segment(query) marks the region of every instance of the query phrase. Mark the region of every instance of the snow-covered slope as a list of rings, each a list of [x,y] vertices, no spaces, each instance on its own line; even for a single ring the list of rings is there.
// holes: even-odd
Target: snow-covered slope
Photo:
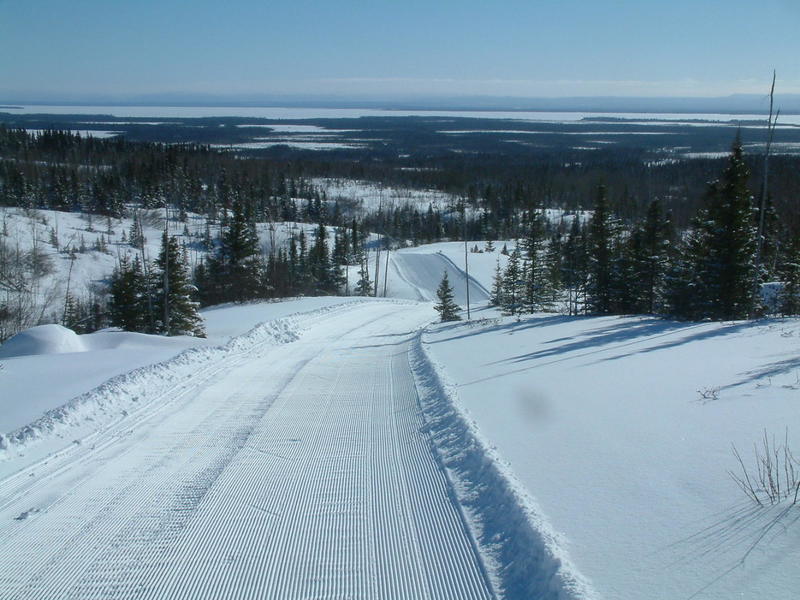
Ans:
[[[800,505],[759,508],[746,498],[727,474],[740,468],[731,450],[734,443],[749,469],[755,470],[754,448],[765,432],[780,447],[786,437],[796,456],[800,454],[799,320],[688,324],[649,318],[576,318],[557,315],[540,315],[521,319],[498,318],[471,324],[439,325],[425,339],[424,349],[442,369],[461,408],[508,466],[508,470],[555,530],[564,534],[572,560],[603,597],[624,599],[729,598],[793,598],[800,575]]]
[[[437,288],[445,272],[453,288],[455,301],[465,308],[466,303],[466,283],[464,242],[442,242],[390,251],[388,265],[388,280],[386,280],[386,253],[381,251],[379,274],[379,295],[383,297],[385,288],[387,297],[401,298],[422,301],[435,301]],[[489,297],[496,265],[505,266],[507,259],[499,250],[502,246],[501,242],[493,252],[468,252],[470,287],[470,302],[473,308],[485,307]],[[369,256],[370,277],[374,280],[375,254],[373,250]],[[484,242],[472,242],[467,245],[471,250],[476,244],[483,251]],[[357,277],[357,269],[351,267],[350,278]]]
[[[267,302],[219,307],[202,311],[209,338],[166,337],[125,332],[104,331],[80,336],[58,325],[39,326],[25,331],[0,345],[0,475],[63,447],[116,421],[207,369],[215,371],[220,360],[238,354],[243,347],[283,342],[294,339],[319,311],[326,311],[358,301],[354,298],[321,297],[281,302]]]
[[[22,294],[0,286],[0,305],[7,303],[23,316],[23,321],[11,334],[38,324],[60,322],[64,312],[66,293],[85,303],[106,292],[105,285],[122,256],[142,256],[152,262],[158,255],[164,228],[164,210],[131,210],[130,216],[118,219],[80,213],[0,207],[0,239],[11,265],[22,264],[27,274],[34,255],[40,276],[26,281],[27,292]],[[191,269],[205,258],[206,217],[189,213],[185,222],[178,221],[176,214],[170,213],[169,234],[177,237],[185,251]],[[309,240],[313,239],[316,225],[308,223],[280,222],[257,224],[257,231],[263,254],[267,255],[272,247],[284,247],[292,236],[304,232]],[[144,241],[143,247],[130,244],[130,233],[135,218],[141,225]],[[218,222],[207,231],[215,239],[221,230]],[[332,247],[334,228],[328,228],[329,243]],[[0,339],[9,333],[0,329]]]

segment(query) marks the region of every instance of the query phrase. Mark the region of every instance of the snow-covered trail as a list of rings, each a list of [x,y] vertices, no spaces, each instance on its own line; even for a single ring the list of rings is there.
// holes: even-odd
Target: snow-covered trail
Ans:
[[[432,317],[430,306],[372,303],[316,320],[299,342],[258,350],[212,379],[190,388],[151,419],[75,453],[66,464],[43,464],[0,483],[0,586],[6,599],[276,598],[477,599],[494,597],[480,556],[446,478],[434,457],[420,412],[407,352],[417,327]],[[33,483],[20,486],[23,476]]]
[[[463,307],[466,303],[466,276],[464,271],[443,253],[417,252],[410,251],[392,253],[390,265],[390,296],[426,301],[436,300],[436,290],[443,275],[446,271],[453,290],[455,302]],[[470,300],[473,304],[484,303],[489,299],[490,293],[472,274],[469,279]]]

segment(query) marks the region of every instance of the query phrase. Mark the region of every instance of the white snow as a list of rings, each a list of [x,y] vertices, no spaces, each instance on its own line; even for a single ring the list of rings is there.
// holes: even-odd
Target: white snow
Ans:
[[[85,352],[86,348],[79,336],[71,330],[56,324],[47,324],[30,328],[19,333],[4,342],[0,347],[0,359],[29,355],[41,355],[80,352]]]
[[[364,147],[364,144],[347,143],[331,141],[300,141],[293,138],[285,139],[273,139],[269,141],[264,141],[246,142],[231,144],[212,144],[211,147],[225,149],[240,149],[244,150],[253,149],[264,149],[279,146],[285,146],[305,150],[326,150],[349,149],[356,149]]]
[[[444,367],[462,409],[491,443],[555,530],[564,534],[572,560],[604,598],[790,598],[797,581],[800,540],[797,507],[782,515],[783,505],[770,510],[753,507],[726,473],[738,468],[730,447],[734,443],[753,469],[752,448],[765,430],[782,442],[788,427],[790,447],[800,448],[798,320],[745,323],[682,324],[651,318],[582,318],[541,315],[517,320],[496,317],[481,324],[439,326],[425,338],[427,352]]]
[[[275,321],[297,313],[324,309],[357,300],[353,298],[322,297],[280,302],[266,302],[216,307],[201,311],[208,338],[166,337],[119,331],[104,331],[82,335],[56,324],[33,327],[14,336],[0,346],[0,390],[0,434],[9,434],[84,395],[80,402],[82,410],[91,416],[92,391],[111,379],[173,358],[180,353],[191,348],[218,348],[235,342],[236,338],[247,334],[262,323]],[[124,410],[127,406],[121,405],[115,410]]]
[[[314,125],[292,124],[240,124],[235,127],[244,128],[266,128],[278,133],[294,133],[326,135],[334,135],[342,133],[348,133],[360,130],[350,129],[330,129]]]
[[[799,506],[753,506],[727,474],[739,468],[731,449],[735,444],[748,467],[754,468],[753,448],[765,431],[800,454],[800,353],[800,319],[697,324],[638,317],[501,316],[484,305],[503,242],[494,241],[495,252],[469,253],[473,321],[418,327],[435,318],[428,302],[446,270],[460,302],[464,301],[463,245],[460,241],[391,252],[387,295],[425,303],[319,298],[214,308],[203,312],[210,340],[102,332],[80,337],[54,326],[25,332],[0,361],[1,463],[0,555],[11,585],[52,592],[61,567],[98,598],[106,568],[127,591],[140,584],[145,598],[182,588],[197,597],[225,596],[230,580],[285,598],[340,592],[356,597],[491,597],[490,587],[501,597],[660,599],[792,598],[800,571]],[[376,533],[387,542],[370,555],[363,550]],[[186,566],[185,576],[169,570],[166,555]],[[85,523],[87,534],[78,534],[71,523]],[[24,543],[27,530],[43,544]],[[156,584],[146,573],[162,573]]]
[[[436,190],[423,190],[382,185],[367,181],[330,178],[312,178],[311,183],[326,193],[328,200],[344,199],[354,201],[366,210],[376,210],[379,206],[385,209],[401,208],[408,205],[413,206],[420,211],[425,211],[430,206],[443,210],[451,209],[459,199],[447,193]]]
[[[142,393],[140,410],[103,422],[103,429],[0,482],[0,574],[5,592],[14,596],[105,599],[111,594],[129,598],[307,598],[311,597],[471,599],[490,600],[503,581],[476,543],[446,475],[430,445],[432,434],[420,411],[407,353],[417,327],[431,318],[430,305],[376,301],[286,319],[281,340],[275,322],[217,350],[188,352],[161,366],[160,376],[168,376],[169,384],[147,388],[156,370],[146,370],[138,382],[129,377],[106,400],[118,408],[129,384]],[[558,577],[547,571],[541,580],[552,582],[545,598],[573,598],[560,592]]]
[[[113,137],[121,134],[123,132],[117,131],[93,130],[89,130],[69,129],[69,133],[76,134],[82,137],[92,137],[102,139]],[[27,132],[32,135],[40,135],[46,131],[42,129],[36,129],[26,128]]]

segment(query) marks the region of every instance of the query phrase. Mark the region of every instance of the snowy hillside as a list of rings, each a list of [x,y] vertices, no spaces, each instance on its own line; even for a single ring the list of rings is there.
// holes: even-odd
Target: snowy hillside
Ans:
[[[16,309],[12,313],[22,316],[22,323],[12,323],[10,332],[0,331],[0,339],[19,330],[38,324],[61,322],[67,293],[86,304],[106,293],[106,285],[121,257],[143,256],[148,260],[154,260],[158,255],[164,228],[164,210],[133,210],[127,218],[110,218],[80,213],[0,207],[0,241],[3,245],[0,260],[4,270],[13,272],[15,264],[22,268],[19,278],[24,279],[23,294],[13,288],[0,285],[0,305],[7,303]],[[168,227],[169,235],[177,237],[191,269],[208,255],[208,239],[217,239],[221,228],[219,222],[208,224],[204,216],[188,213],[185,221],[180,221],[177,214],[170,213]],[[313,239],[316,225],[308,223],[278,222],[256,224],[262,252],[267,255],[272,247],[285,247],[291,237],[304,232],[309,240]],[[131,243],[131,232],[135,221],[139,223],[143,236],[140,243]],[[336,228],[330,227],[327,231],[331,245]]]
[[[445,211],[450,209],[457,204],[458,198],[446,193],[434,190],[421,190],[410,188],[402,188],[389,185],[381,185],[367,181],[330,178],[314,178],[310,182],[324,193],[329,201],[339,201],[346,205],[350,205],[363,211],[375,211],[379,208],[386,210],[398,209],[410,206],[422,212],[426,211],[429,206]]]

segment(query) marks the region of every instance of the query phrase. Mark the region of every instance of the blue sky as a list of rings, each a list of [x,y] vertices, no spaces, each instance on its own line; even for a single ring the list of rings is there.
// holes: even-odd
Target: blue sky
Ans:
[[[589,96],[704,96],[765,92],[773,69],[777,69],[780,93],[800,93],[800,0],[645,0],[401,1],[216,0],[0,0],[0,98],[45,93],[68,95],[185,92],[229,95],[244,94],[440,95]]]

